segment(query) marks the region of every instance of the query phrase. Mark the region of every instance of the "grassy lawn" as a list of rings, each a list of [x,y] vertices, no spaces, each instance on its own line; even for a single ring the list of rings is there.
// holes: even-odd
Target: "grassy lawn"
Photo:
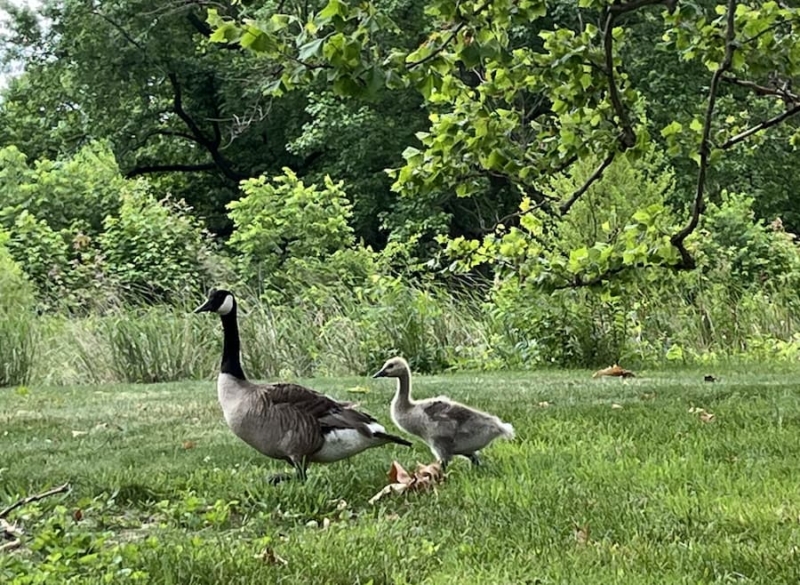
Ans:
[[[416,377],[415,393],[418,397],[444,394],[490,410],[516,426],[515,442],[497,442],[484,452],[485,466],[473,470],[465,460],[456,460],[438,492],[385,498],[373,506],[367,502],[384,484],[393,458],[409,468],[432,457],[418,440],[413,450],[390,447],[374,449],[345,462],[311,468],[308,482],[267,486],[264,478],[282,467],[251,450],[226,430],[211,381],[159,385],[10,389],[0,390],[0,508],[22,496],[70,481],[73,491],[22,508],[9,517],[25,530],[23,549],[0,555],[0,582],[12,583],[53,571],[47,582],[94,582],[211,583],[476,583],[800,583],[800,396],[797,371],[723,373],[718,383],[704,383],[702,371],[645,372],[637,379],[591,379],[588,371]],[[315,379],[309,385],[338,397],[356,400],[392,429],[387,407],[395,385],[385,380]],[[355,385],[369,388],[367,393],[348,393]],[[702,417],[693,407],[703,408],[715,417]]]

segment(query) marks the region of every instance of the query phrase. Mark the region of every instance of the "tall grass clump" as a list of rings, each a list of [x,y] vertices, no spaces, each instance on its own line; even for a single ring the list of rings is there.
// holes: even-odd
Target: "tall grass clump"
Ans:
[[[8,235],[0,229],[0,387],[25,384],[30,378],[36,354],[36,333],[33,291],[18,266],[13,260],[5,247]]]
[[[187,310],[175,309],[164,306],[157,306],[144,309],[130,309],[106,316],[81,319],[79,327],[72,328],[77,364],[92,382],[113,381],[135,383],[151,383],[190,379],[208,378],[213,372],[219,350],[210,323],[193,315]]]

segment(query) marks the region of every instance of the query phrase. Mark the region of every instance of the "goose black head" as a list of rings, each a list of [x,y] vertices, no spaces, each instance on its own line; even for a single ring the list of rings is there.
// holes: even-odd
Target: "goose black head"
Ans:
[[[194,310],[193,313],[208,312],[215,312],[221,315],[226,315],[233,311],[236,306],[234,294],[227,290],[210,289],[206,302]]]
[[[398,378],[408,374],[409,368],[407,362],[401,357],[395,357],[386,361],[380,370],[373,375],[372,378],[389,377]]]

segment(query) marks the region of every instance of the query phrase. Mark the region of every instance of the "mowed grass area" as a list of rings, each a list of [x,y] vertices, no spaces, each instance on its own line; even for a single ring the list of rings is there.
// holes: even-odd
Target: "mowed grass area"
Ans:
[[[264,479],[283,466],[264,458],[236,439],[225,427],[212,381],[156,385],[11,389],[0,390],[0,508],[16,498],[70,481],[73,491],[29,506],[10,517],[26,530],[24,549],[0,556],[0,581],[11,582],[25,569],[64,571],[47,583],[77,575],[77,582],[106,582],[195,583],[493,583],[800,583],[800,369],[778,372],[718,372],[719,382],[703,383],[703,371],[641,373],[637,379],[592,379],[586,371],[415,377],[417,397],[445,394],[495,413],[515,425],[519,437],[513,442],[497,442],[484,452],[485,466],[475,469],[459,458],[437,492],[385,498],[373,507],[367,500],[386,484],[386,472],[394,458],[407,467],[432,458],[419,441],[413,450],[390,447],[371,450],[345,462],[311,468],[308,482],[269,486]],[[311,386],[341,398],[356,400],[392,429],[387,407],[395,385],[389,381],[353,378],[308,380]],[[365,393],[347,392],[358,385],[370,389]],[[701,417],[694,406],[714,415]]]

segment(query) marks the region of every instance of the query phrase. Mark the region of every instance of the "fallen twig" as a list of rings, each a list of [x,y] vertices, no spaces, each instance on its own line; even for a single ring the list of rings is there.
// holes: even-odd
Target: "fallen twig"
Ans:
[[[6,518],[11,512],[20,507],[56,494],[68,491],[70,487],[69,482],[62,485],[42,493],[22,498],[13,504],[9,506],[0,512],[0,519]]]

